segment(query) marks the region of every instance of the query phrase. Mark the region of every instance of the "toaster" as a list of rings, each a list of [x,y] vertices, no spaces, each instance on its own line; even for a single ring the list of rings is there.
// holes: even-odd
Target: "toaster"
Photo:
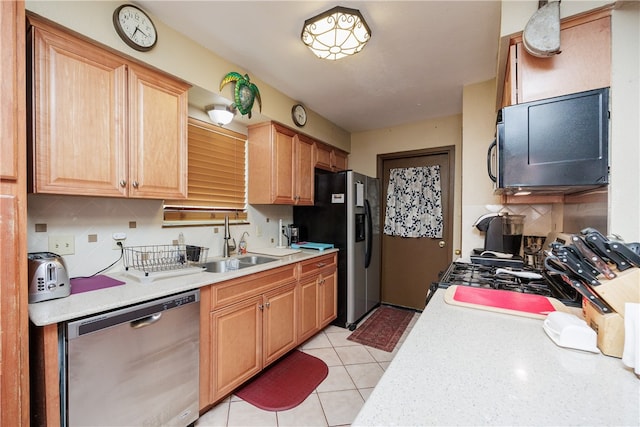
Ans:
[[[28,254],[28,272],[29,281],[28,302],[33,303],[53,299],[69,296],[71,292],[71,286],[64,260],[61,256],[50,252],[36,252]]]

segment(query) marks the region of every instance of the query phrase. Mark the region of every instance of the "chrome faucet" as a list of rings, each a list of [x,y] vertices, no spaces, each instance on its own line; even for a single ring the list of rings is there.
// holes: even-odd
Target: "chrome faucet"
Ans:
[[[236,249],[236,244],[235,239],[232,239],[230,235],[229,224],[229,217],[225,215],[224,230],[224,234],[223,241],[224,239],[223,250],[223,257],[229,257],[230,253]],[[233,244],[230,243],[229,240],[233,240]]]

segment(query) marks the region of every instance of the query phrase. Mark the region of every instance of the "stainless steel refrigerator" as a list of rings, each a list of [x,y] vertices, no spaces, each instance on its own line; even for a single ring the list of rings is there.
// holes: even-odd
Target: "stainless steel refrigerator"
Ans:
[[[297,206],[293,208],[293,216],[294,224],[300,227],[300,238],[304,241],[320,243],[332,243],[338,250],[338,315],[333,324],[342,327],[353,329],[361,318],[380,303],[380,191],[379,180],[351,171],[325,173],[317,169],[315,177],[315,187],[314,206]]]

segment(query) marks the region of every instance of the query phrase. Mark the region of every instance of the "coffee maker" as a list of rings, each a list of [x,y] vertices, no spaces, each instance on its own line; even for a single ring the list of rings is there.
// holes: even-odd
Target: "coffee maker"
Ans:
[[[520,266],[523,262],[520,253],[522,242],[524,219],[525,215],[510,215],[506,213],[490,213],[480,217],[474,224],[477,229],[485,233],[484,247],[481,249],[474,249],[472,256],[472,262],[481,261],[485,258],[490,260],[494,259],[497,262],[479,262],[481,263],[494,265],[499,264],[506,264]],[[506,261],[514,261],[512,264]]]

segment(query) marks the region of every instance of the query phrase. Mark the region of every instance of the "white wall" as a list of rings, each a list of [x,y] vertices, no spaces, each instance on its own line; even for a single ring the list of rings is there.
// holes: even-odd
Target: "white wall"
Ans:
[[[624,2],[621,7],[612,12],[612,72],[611,109],[612,113],[611,124],[611,178],[609,206],[609,232],[623,236],[627,242],[640,241],[640,71],[640,1]]]
[[[525,215],[524,235],[544,236],[557,228],[558,215],[554,211],[554,206],[550,204],[530,205],[501,205],[499,196],[494,195],[493,183],[488,177],[486,161],[488,147],[495,137],[496,112],[494,105],[496,86],[495,80],[465,86],[463,90],[463,114],[462,191],[462,256],[468,256],[474,248],[483,248],[484,234],[472,226],[480,216],[493,212],[505,212],[511,214]]]
[[[90,275],[108,266],[119,258],[119,251],[112,249],[113,243],[112,234],[118,232],[127,233],[126,246],[155,245],[172,244],[178,237],[179,233],[184,233],[185,244],[208,247],[210,257],[222,255],[223,241],[223,226],[162,228],[162,201],[153,200],[43,195],[28,195],[28,252],[48,251],[48,236],[74,236],[75,254],[63,256],[69,270],[70,277]],[[230,229],[231,235],[238,243],[244,231],[249,233],[248,241],[248,250],[276,246],[278,239],[278,220],[282,218],[285,225],[292,222],[292,206],[250,206],[248,213],[250,225],[232,225]],[[35,232],[35,224],[47,224],[47,232]],[[125,265],[119,261],[109,272],[122,271]],[[88,235],[97,235],[97,242],[89,243]],[[128,228],[131,221],[136,222],[136,228]],[[262,236],[258,236],[257,228],[261,228]]]

